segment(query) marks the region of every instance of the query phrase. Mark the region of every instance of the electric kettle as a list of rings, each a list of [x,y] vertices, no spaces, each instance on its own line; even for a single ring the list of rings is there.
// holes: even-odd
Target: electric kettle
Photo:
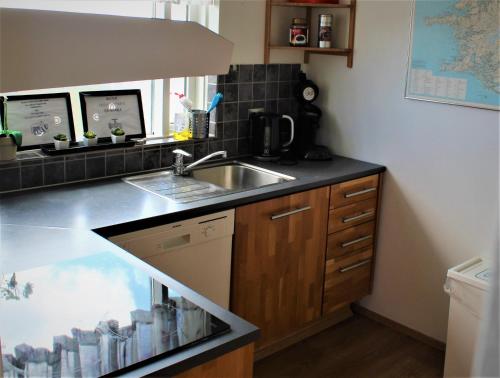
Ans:
[[[273,113],[258,112],[251,115],[250,119],[253,141],[253,154],[256,159],[263,161],[270,161],[279,160],[282,149],[291,145],[294,139],[294,121],[290,116]],[[289,126],[288,131],[286,125],[288,124]]]

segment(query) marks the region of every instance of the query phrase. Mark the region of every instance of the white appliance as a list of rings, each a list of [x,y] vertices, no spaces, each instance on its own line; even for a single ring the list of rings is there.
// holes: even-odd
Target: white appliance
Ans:
[[[447,337],[445,362],[444,377],[470,377],[474,359],[475,350],[480,328],[480,323],[483,317],[483,308],[489,286],[489,278],[492,273],[488,262],[478,256],[448,270],[446,283],[444,289],[450,296],[450,304]]]
[[[197,292],[224,308],[228,309],[229,305],[232,241],[232,236],[234,232],[234,209],[229,210],[174,223],[111,237],[111,241]]]

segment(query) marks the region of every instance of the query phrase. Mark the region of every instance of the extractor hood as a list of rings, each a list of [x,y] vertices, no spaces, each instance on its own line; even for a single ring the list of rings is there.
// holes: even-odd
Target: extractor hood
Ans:
[[[75,13],[25,10],[0,8],[0,92],[5,92],[93,84],[180,77],[223,74],[229,70],[233,44],[210,30],[194,22],[190,22]]]

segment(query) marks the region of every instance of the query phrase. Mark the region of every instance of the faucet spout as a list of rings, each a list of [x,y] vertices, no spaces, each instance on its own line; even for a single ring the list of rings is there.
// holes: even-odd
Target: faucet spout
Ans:
[[[177,149],[172,152],[175,154],[174,175],[185,175],[191,170],[198,165],[212,158],[220,155],[224,158],[227,158],[227,151],[218,151],[208,155],[203,158],[198,160],[187,166],[184,166],[183,160],[184,156],[189,157],[192,155],[180,149]]]
[[[184,172],[188,171],[192,169],[198,165],[208,160],[217,156],[222,156],[223,158],[227,158],[227,151],[217,151],[202,158],[192,163],[184,168]]]

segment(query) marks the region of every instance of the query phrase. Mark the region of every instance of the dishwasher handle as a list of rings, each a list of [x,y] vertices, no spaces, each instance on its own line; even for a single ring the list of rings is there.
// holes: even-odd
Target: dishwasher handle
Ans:
[[[191,234],[185,234],[183,235],[178,235],[162,240],[160,244],[161,244],[161,249],[165,251],[170,249],[179,248],[184,246],[190,244],[191,240]]]

